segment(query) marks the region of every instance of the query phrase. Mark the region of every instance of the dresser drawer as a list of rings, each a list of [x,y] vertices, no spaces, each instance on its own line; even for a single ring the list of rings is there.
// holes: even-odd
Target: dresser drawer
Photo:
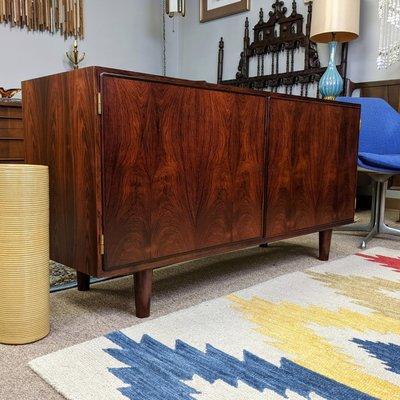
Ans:
[[[9,107],[0,105],[0,118],[14,119],[22,119],[22,111],[21,107],[13,107],[9,106]]]
[[[24,160],[20,160],[4,159],[5,160],[1,159],[0,160],[0,164],[24,164],[25,162]]]
[[[0,130],[9,129],[23,129],[23,123],[22,119],[5,118],[1,118],[0,116]]]
[[[0,100],[0,163],[23,163],[25,158],[24,137],[24,132],[22,114],[22,103],[17,101],[9,102]]]
[[[23,128],[23,123],[22,119],[5,119],[0,117],[0,140],[3,139],[23,139],[24,135]]]
[[[24,144],[23,140],[0,140],[0,160],[5,161],[9,161],[7,160],[13,161],[24,160]]]

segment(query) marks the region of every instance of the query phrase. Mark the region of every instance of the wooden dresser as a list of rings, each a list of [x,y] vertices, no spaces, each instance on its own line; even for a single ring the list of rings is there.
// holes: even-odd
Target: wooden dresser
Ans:
[[[0,163],[24,163],[24,133],[22,115],[22,105],[21,101],[9,101],[0,99]]]
[[[23,82],[23,96],[27,162],[50,166],[51,210],[51,258],[78,270],[78,289],[89,290],[89,275],[106,277],[135,273],[135,295],[137,316],[149,316],[153,268],[320,231],[320,259],[328,260],[332,227],[353,222],[360,112],[359,106],[237,88],[161,77],[89,66],[75,71]]]

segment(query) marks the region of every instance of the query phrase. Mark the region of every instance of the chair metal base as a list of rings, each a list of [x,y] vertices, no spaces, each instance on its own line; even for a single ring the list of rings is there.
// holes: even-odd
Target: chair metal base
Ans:
[[[369,232],[367,236],[362,241],[360,245],[360,249],[365,249],[370,241],[379,234],[388,234],[400,237],[400,229],[396,229],[388,226],[385,222],[385,207],[386,195],[388,184],[388,180],[390,176],[384,176],[380,175],[378,180],[375,175],[371,177],[374,179],[374,185],[373,202],[371,210],[371,219],[369,224],[356,224],[348,225],[338,229],[339,231]]]

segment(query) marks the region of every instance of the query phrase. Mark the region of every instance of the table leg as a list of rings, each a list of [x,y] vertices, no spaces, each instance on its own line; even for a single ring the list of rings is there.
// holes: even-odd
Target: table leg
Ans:
[[[150,305],[151,299],[152,285],[153,269],[141,271],[135,273],[134,276],[135,299],[136,311],[136,316],[139,318],[145,318],[149,317],[150,313]]]
[[[322,261],[327,261],[329,260],[329,256],[331,243],[332,233],[332,229],[328,230],[319,232],[319,259]]]
[[[77,281],[78,291],[88,291],[90,288],[90,275],[77,271]]]

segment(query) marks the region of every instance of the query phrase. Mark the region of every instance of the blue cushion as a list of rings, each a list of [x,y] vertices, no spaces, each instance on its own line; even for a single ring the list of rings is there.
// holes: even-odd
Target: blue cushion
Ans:
[[[395,110],[386,102],[382,99],[374,98],[338,97],[338,101],[350,103],[356,103],[361,105],[361,127],[359,152],[379,154],[400,154],[400,114]]]
[[[400,173],[400,114],[386,102],[382,99],[376,98],[362,98],[340,97],[336,100],[349,103],[357,103],[361,105],[361,128],[359,146],[359,154],[358,165],[362,167],[376,172],[397,174]]]
[[[393,170],[380,168],[365,164],[359,157],[358,159],[358,166],[366,170],[383,174],[388,174],[395,175],[400,174],[400,172],[399,171],[395,171]]]
[[[394,171],[400,171],[400,154],[379,154],[364,152],[359,152],[359,158],[363,163],[365,165],[381,169],[384,169]]]

